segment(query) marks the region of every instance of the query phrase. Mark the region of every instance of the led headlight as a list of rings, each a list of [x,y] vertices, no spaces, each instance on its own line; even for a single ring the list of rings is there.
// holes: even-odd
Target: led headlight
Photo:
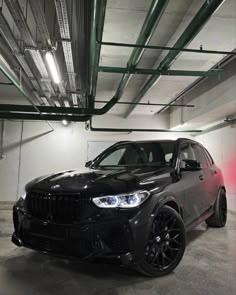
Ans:
[[[93,202],[97,207],[102,208],[133,208],[138,206],[144,202],[150,195],[151,194],[147,191],[139,191],[131,193],[116,195],[112,195],[99,197],[93,198]]]

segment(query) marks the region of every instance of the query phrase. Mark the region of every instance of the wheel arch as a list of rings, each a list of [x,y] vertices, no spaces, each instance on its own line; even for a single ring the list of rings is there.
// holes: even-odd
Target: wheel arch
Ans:
[[[180,214],[180,215],[183,219],[183,210],[178,204],[174,196],[169,195],[169,196],[164,197],[160,203],[159,204],[158,209],[163,206],[165,206],[165,205],[170,207]]]

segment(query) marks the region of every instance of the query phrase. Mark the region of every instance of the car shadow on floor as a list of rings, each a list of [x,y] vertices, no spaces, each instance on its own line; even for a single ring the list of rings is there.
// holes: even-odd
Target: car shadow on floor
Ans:
[[[4,261],[0,262],[0,276],[2,271],[1,269],[5,269],[4,280],[3,285],[9,283],[20,289],[33,291],[33,294],[55,294],[59,295],[66,294],[75,294],[79,291],[80,294],[91,294],[116,295],[120,289],[132,288],[132,286],[140,283],[147,284],[147,289],[155,278],[151,278],[145,277],[131,270],[112,264],[101,264],[91,263],[75,260],[76,261],[53,257],[25,249],[16,249],[17,255],[13,257],[5,258]],[[31,294],[29,291],[25,293]]]
[[[188,232],[187,231],[186,237],[187,241],[187,245],[186,245],[187,247],[191,244],[196,240],[198,239],[208,231],[208,226],[205,224],[200,224],[200,225]]]

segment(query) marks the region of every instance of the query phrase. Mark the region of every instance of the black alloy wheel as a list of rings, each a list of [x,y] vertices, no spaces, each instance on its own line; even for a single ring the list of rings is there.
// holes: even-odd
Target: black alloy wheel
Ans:
[[[185,250],[186,241],[185,232],[185,228],[181,216],[175,210],[168,206],[163,206],[158,212],[156,217],[153,221],[148,241],[144,259],[138,266],[137,270],[142,273],[149,276],[160,276],[165,275],[173,270],[178,265],[182,258]]]
[[[221,189],[217,198],[214,208],[214,214],[207,219],[206,222],[208,226],[213,227],[224,227],[227,221],[227,202],[225,190]]]

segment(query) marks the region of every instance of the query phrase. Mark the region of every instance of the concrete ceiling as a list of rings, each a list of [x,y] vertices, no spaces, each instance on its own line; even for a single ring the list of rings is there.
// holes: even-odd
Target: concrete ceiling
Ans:
[[[135,43],[136,40],[151,1],[116,1],[108,0],[104,30],[103,41]],[[226,0],[222,5],[215,13],[193,41],[189,44],[188,48],[195,48],[199,49],[201,45],[206,49],[231,51],[236,48],[236,0]],[[149,44],[153,45],[172,46],[205,1],[199,1],[177,0],[175,1],[170,1],[152,38]],[[140,102],[168,103],[183,90],[199,77],[163,76],[147,93]],[[182,53],[176,60],[170,69],[179,70],[197,70],[204,71],[208,70],[219,62],[225,55],[220,55],[189,53]],[[125,67],[132,50],[131,48],[122,48],[103,46],[101,52],[100,65],[105,66],[116,66]],[[98,77],[97,100],[108,100],[113,97],[122,75],[118,74],[110,74],[100,73]],[[139,67],[148,68],[156,68],[160,63],[167,52],[163,52],[154,50],[146,50],[139,64]],[[134,75],[125,91],[121,101],[131,101],[139,91],[147,77],[142,75]],[[162,107],[145,106],[137,106],[134,110],[131,115],[153,115]],[[111,109],[110,113],[123,116],[128,107],[127,105],[121,105],[117,104]],[[104,105],[100,103],[95,106],[100,107]]]

